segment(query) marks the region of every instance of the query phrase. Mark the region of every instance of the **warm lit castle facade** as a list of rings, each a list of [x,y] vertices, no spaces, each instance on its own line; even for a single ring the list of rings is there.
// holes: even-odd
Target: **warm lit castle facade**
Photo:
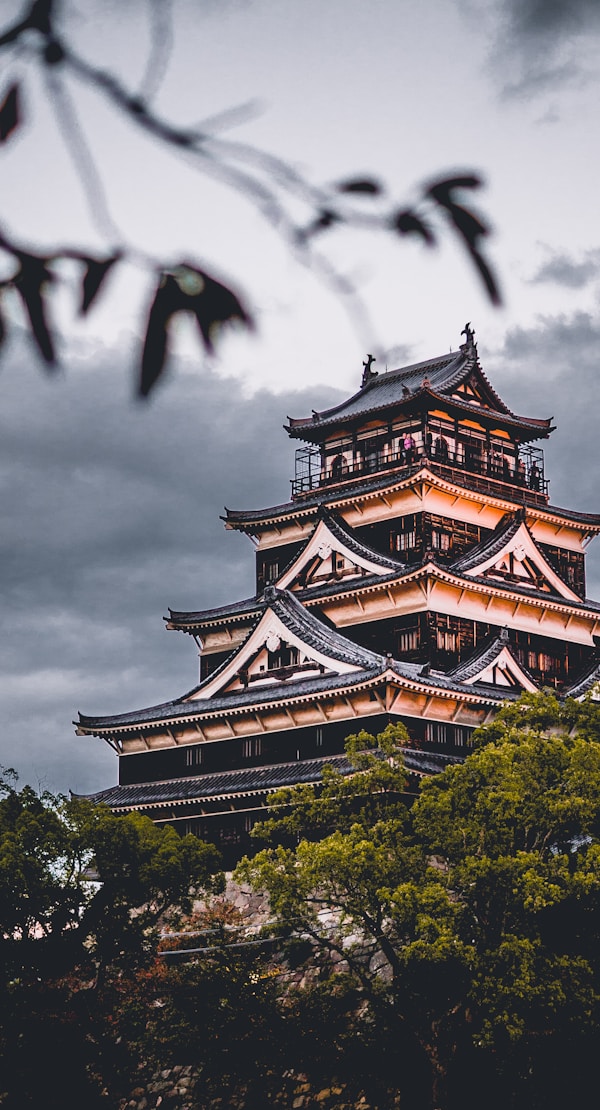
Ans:
[[[119,755],[119,784],[94,796],[118,812],[137,811],[216,841],[231,859],[248,848],[248,835],[269,794],[283,785],[319,781],[324,764],[350,771],[343,754],[345,736],[363,729],[377,733],[390,721],[404,721],[412,738],[405,762],[412,775],[431,774],[465,754],[473,728],[489,719],[505,699],[550,685],[562,696],[584,696],[600,679],[600,605],[585,598],[585,546],[600,530],[600,517],[550,505],[542,451],[536,444],[553,430],[550,420],[515,416],[499,398],[482,371],[471,329],[459,351],[378,376],[367,359],[360,391],[342,404],[304,419],[289,419],[288,434],[300,441],[291,501],[268,509],[227,511],[225,527],[247,533],[256,545],[256,595],[215,610],[170,613],[166,627],[191,634],[200,649],[200,682],[192,691],[168,703],[117,716],[79,717],[77,733],[103,737]]]

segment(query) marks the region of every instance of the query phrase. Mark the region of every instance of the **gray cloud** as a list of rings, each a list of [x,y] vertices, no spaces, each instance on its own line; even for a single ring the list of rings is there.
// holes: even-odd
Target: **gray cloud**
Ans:
[[[101,350],[73,362],[64,381],[48,381],[21,351],[3,362],[0,396],[0,486],[3,526],[0,536],[0,561],[3,596],[0,647],[0,694],[4,722],[0,763],[16,766],[28,781],[43,781],[54,789],[91,790],[112,782],[116,774],[114,758],[101,741],[75,740],[71,723],[77,712],[115,712],[179,696],[197,682],[196,650],[191,638],[165,631],[162,619],[169,606],[181,609],[215,605],[253,593],[254,549],[246,537],[223,530],[222,506],[255,507],[288,499],[294,449],[281,427],[287,413],[303,415],[334,400],[332,391],[243,396],[239,383],[198,368],[193,373],[182,367],[148,405],[134,404],[124,356]]]
[[[553,504],[594,513],[600,512],[600,466],[598,460],[600,397],[600,319],[582,311],[566,316],[540,318],[535,327],[510,329],[501,350],[483,361],[484,366],[507,403],[517,412],[534,416],[553,416],[556,429],[547,443],[540,443],[545,452],[546,476],[550,478],[550,499]],[[600,540],[596,540],[588,553],[588,594],[600,601]]]
[[[590,67],[586,49],[600,30],[600,6],[596,0],[501,0],[494,0],[485,6],[490,15],[493,27],[492,64],[504,96],[520,99],[530,99],[561,86],[579,84],[594,78],[594,69]]]
[[[594,249],[585,252],[581,259],[576,259],[563,252],[550,253],[546,259],[538,268],[530,280],[530,284],[554,284],[572,289],[581,289],[596,278],[600,272],[600,250]]]
[[[253,592],[253,549],[247,538],[225,531],[219,517],[225,503],[232,507],[257,507],[288,499],[294,449],[281,427],[287,413],[300,416],[332,402],[338,393],[322,390],[244,397],[238,381],[211,374],[208,369],[179,367],[148,407],[131,403],[131,383],[123,355],[99,350],[73,361],[63,381],[48,381],[23,353],[15,350],[4,362],[0,379],[0,490],[3,526],[0,535],[0,562],[3,589],[0,646],[0,697],[4,726],[0,751],[0,763],[17,766],[25,779],[57,789],[93,790],[112,783],[117,775],[114,756],[101,741],[75,738],[71,722],[78,709],[90,713],[128,710],[178,696],[194,685],[198,674],[195,648],[191,638],[164,630],[162,618],[169,606],[180,609],[217,605]],[[581,313],[568,317],[540,319],[535,327],[510,330],[501,351],[488,352],[479,344],[484,368],[508,404],[520,413],[555,417],[559,428],[544,447],[553,503],[589,511],[600,510],[597,451],[600,404],[600,321]],[[589,594],[600,598],[600,553],[589,555]]]

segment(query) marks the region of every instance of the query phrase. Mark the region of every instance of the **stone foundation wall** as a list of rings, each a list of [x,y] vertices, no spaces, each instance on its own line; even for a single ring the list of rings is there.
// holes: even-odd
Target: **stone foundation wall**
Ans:
[[[200,1074],[190,1065],[179,1065],[160,1070],[148,1081],[135,1088],[128,1099],[122,1099],[118,1104],[118,1110],[228,1110],[342,1110],[397,1110],[400,1106],[399,1096],[391,1092],[384,1103],[373,1104],[362,1091],[350,1091],[342,1081],[331,1081],[331,1086],[315,1087],[304,1074],[287,1073],[280,1077],[272,1076],[262,1079],[260,1088],[250,1087],[241,1080],[237,1085],[225,1084],[218,1094],[206,1092]],[[267,895],[254,893],[234,882],[228,874],[224,893],[217,899],[210,899],[213,906],[216,900],[230,903],[240,915],[241,921],[249,936],[258,931],[272,919]],[[286,978],[292,986],[304,986],[304,975],[290,972]],[[195,908],[200,911],[204,907],[199,903]]]
[[[284,1075],[279,1084],[274,1082],[267,1090],[249,1090],[243,1085],[229,1089],[218,1096],[206,1096],[200,1079],[189,1066],[176,1066],[161,1071],[144,1087],[136,1087],[129,1098],[119,1102],[118,1110],[178,1110],[266,1110],[271,1107],[277,1110],[399,1110],[401,1097],[392,1095],[385,1101],[385,1107],[372,1104],[362,1092],[351,1092],[341,1083],[335,1083],[328,1087],[312,1088],[305,1075]]]

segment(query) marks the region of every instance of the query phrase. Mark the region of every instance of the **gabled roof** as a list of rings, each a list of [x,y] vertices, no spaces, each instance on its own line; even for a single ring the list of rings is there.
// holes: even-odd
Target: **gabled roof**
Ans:
[[[573,685],[564,691],[563,697],[583,698],[586,694],[591,693],[600,682],[600,659],[597,652],[588,669],[584,673]],[[598,694],[592,693],[594,700],[599,700]]]
[[[314,616],[311,612],[304,608],[293,594],[270,586],[264,591],[265,609],[255,628],[240,646],[190,694],[190,700],[203,700],[223,692],[235,677],[254,662],[259,652],[277,651],[282,642],[300,650],[306,660],[297,674],[305,674],[312,664],[315,670],[339,675],[358,670],[370,670],[379,668],[383,661],[381,656],[352,642]],[[276,680],[267,672],[258,672],[254,677],[258,680],[271,683]],[[286,680],[287,687],[293,676],[292,672]]]
[[[518,687],[529,692],[535,692],[539,687],[527,669],[522,666],[513,654],[509,642],[507,633],[504,629],[499,635],[487,640],[470,658],[460,664],[448,673],[448,677],[465,684],[490,683],[495,686]]]
[[[322,564],[331,564],[332,551],[343,556],[361,573],[375,575],[392,571],[402,571],[405,567],[399,560],[377,551],[364,543],[344,521],[325,507],[320,508],[317,526],[300,551],[285,568],[277,581],[278,589],[290,589],[317,559]],[[334,572],[331,566],[331,577]]]
[[[379,374],[373,373],[355,394],[337,406],[318,412],[314,412],[310,418],[290,419],[286,429],[291,437],[309,440],[321,439],[321,430],[328,430],[337,425],[355,423],[364,417],[396,408],[429,391],[432,397],[446,402],[451,398],[467,410],[478,414],[493,413],[539,436],[547,436],[551,430],[551,420],[521,417],[511,412],[495,391],[481,369],[472,336],[459,350],[402,368]],[[468,392],[460,398],[456,392],[459,387],[468,382],[474,385],[470,400]],[[479,398],[475,403],[475,392]]]
[[[249,636],[220,666],[191,691],[180,698],[146,709],[115,716],[95,717],[79,716],[78,727],[85,731],[184,717],[207,705],[212,709],[230,710],[233,705],[253,704],[279,697],[288,697],[309,685],[316,692],[341,682],[364,681],[385,669],[386,658],[354,643],[317,618],[302,606],[293,594],[268,587],[264,594],[265,607],[262,616]],[[270,650],[276,651],[282,641],[299,650],[302,660],[297,667],[284,668],[285,673],[257,670],[261,652],[264,656]],[[257,669],[252,684],[247,688],[241,675],[253,666]]]
[[[581,605],[582,600],[559,576],[533,538],[525,522],[523,511],[518,511],[503,518],[490,536],[454,561],[448,567],[455,573],[472,578],[486,576],[504,578],[509,585],[523,588],[532,587],[539,591],[541,578],[552,593]]]

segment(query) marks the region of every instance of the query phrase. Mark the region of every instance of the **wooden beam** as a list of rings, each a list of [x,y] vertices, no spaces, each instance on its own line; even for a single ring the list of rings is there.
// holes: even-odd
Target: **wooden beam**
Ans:
[[[347,705],[351,712],[352,716],[356,718],[359,714],[353,705],[351,701],[347,695],[345,695],[342,700]]]

